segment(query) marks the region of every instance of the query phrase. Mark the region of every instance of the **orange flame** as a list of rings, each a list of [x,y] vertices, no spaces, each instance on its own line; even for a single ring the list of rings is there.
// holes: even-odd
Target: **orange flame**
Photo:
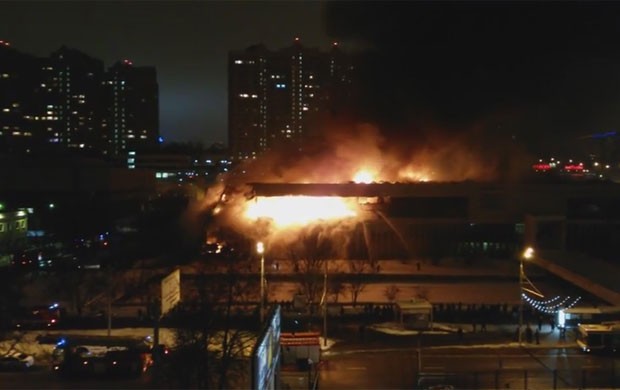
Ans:
[[[335,197],[291,196],[281,196],[279,197],[257,197],[254,201],[248,202],[245,212],[245,216],[251,220],[257,220],[261,218],[271,219],[277,226],[282,227],[297,225],[307,225],[313,222],[324,220],[336,220],[354,217],[357,215],[353,202],[343,198]]]
[[[354,175],[353,180],[355,183],[360,184],[369,184],[373,182],[374,180],[374,176],[370,171],[366,170],[360,170]]]
[[[433,173],[428,171],[428,169],[418,169],[416,170],[408,166],[407,168],[400,170],[398,174],[399,180],[403,180],[407,182],[427,182],[431,180]]]

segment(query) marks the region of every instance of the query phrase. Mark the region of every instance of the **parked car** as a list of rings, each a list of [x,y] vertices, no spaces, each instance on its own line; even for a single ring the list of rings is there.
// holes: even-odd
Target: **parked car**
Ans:
[[[34,365],[34,356],[23,353],[15,352],[10,354],[0,357],[0,370],[5,371],[15,371],[26,370],[30,368]]]
[[[107,368],[107,373],[112,375],[131,376],[133,375],[138,376],[147,369],[146,362],[141,351],[132,349],[126,350],[118,350],[108,351],[105,356]]]

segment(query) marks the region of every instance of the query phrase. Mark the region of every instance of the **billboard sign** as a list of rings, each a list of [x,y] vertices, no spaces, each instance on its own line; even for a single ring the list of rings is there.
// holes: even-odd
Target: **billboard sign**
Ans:
[[[169,275],[162,280],[161,285],[161,291],[162,295],[161,300],[161,315],[163,316],[173,308],[180,300],[181,293],[180,290],[180,270],[177,269]]]
[[[279,377],[280,359],[280,329],[281,324],[280,315],[280,307],[276,306],[268,320],[268,324],[262,335],[258,339],[253,352],[253,374],[252,376],[253,384],[252,388],[259,390],[271,390],[277,388],[276,383]]]

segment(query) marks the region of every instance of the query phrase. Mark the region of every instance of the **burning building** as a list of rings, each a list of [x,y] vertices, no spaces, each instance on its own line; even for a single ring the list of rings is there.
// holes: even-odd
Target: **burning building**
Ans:
[[[295,235],[309,226],[318,225],[330,232],[336,232],[345,247],[341,255],[350,258],[388,259],[399,258],[430,258],[484,256],[488,257],[509,258],[520,250],[525,239],[534,240],[541,249],[564,249],[588,252],[609,249],[620,232],[620,207],[616,206],[620,197],[620,186],[614,183],[596,182],[529,182],[515,183],[462,181],[456,182],[377,183],[249,183],[241,201],[231,201],[228,205],[239,230],[257,240],[270,240],[275,243],[295,240]],[[527,238],[527,233],[535,236]]]
[[[269,153],[238,167],[219,190],[212,189],[212,202],[218,226],[233,229],[253,241],[265,241],[271,252],[296,241],[310,230],[320,235],[332,237],[340,250],[332,256],[369,259],[468,257],[480,256],[510,258],[521,249],[524,241],[533,242],[541,249],[570,249],[586,252],[611,250],[615,236],[620,234],[620,186],[605,181],[577,182],[535,180],[516,174],[515,166],[528,167],[521,162],[528,157],[514,151],[514,144],[504,145],[491,138],[460,136],[427,138],[423,144],[415,145],[411,139],[390,143],[375,127],[364,125],[324,132],[324,141],[300,154],[296,151]]]

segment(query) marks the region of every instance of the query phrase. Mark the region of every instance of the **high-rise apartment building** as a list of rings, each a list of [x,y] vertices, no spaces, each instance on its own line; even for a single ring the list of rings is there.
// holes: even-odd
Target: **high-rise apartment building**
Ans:
[[[45,90],[45,112],[41,112],[39,116],[44,117],[49,124],[46,128],[48,132],[48,142],[58,144],[65,148],[74,149],[88,149],[101,150],[102,144],[102,123],[105,110],[101,85],[103,80],[104,66],[103,61],[91,57],[77,50],[63,46],[43,62],[48,65],[42,67],[42,77]]]
[[[43,123],[39,121],[40,117],[33,114],[40,111],[41,105],[41,91],[40,72],[42,61],[35,57],[18,51],[11,47],[10,42],[0,41],[0,150],[15,151],[28,150],[44,143]]]
[[[41,58],[22,53],[10,47],[9,43],[0,41],[0,125],[0,151],[25,152],[35,152],[39,150],[87,150],[95,154],[114,156],[124,155],[127,150],[152,150],[157,146],[159,134],[158,86],[154,67],[135,67],[128,61],[116,63],[105,73],[103,61],[63,46],[48,57]]]
[[[155,67],[138,67],[128,60],[118,62],[107,70],[104,84],[106,97],[107,114],[104,123],[104,136],[106,144],[105,148],[107,153],[118,156],[131,151],[151,151],[157,147],[159,136],[159,118],[158,85]]]
[[[262,45],[255,45],[241,51],[230,52],[228,68],[229,80],[228,90],[229,114],[229,148],[235,161],[255,158],[261,153],[282,144],[302,150],[307,142],[320,133],[323,120],[348,101],[351,95],[353,67],[349,56],[345,55],[335,43],[330,51],[326,52],[302,46],[298,38],[292,46],[272,52]]]

